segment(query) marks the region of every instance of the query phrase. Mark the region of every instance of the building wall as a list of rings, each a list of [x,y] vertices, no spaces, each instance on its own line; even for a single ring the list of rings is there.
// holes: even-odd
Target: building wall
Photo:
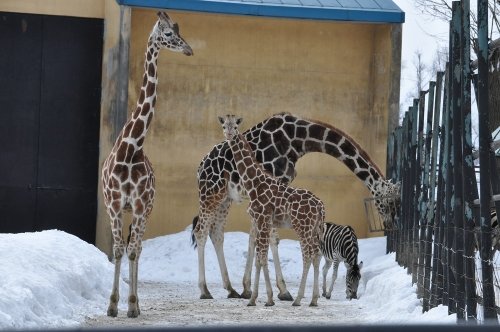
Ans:
[[[394,47],[399,49],[398,38],[392,38],[399,26],[263,18],[169,11],[170,16],[179,23],[181,33],[194,50],[194,56],[188,57],[163,50],[159,58],[159,81],[156,113],[145,143],[145,150],[155,169],[157,194],[153,211],[145,233],[147,238],[180,231],[189,226],[198,211],[198,199],[196,173],[200,161],[224,136],[215,116],[229,113],[241,115],[244,119],[241,130],[245,130],[273,114],[284,111],[329,123],[345,131],[364,147],[381,169],[385,170],[387,129],[391,103],[395,103],[393,89],[399,89],[399,67],[394,70]],[[363,199],[370,196],[368,190],[343,164],[329,156],[315,153],[307,155],[299,160],[297,167],[298,175],[293,185],[310,189],[326,203],[327,220],[353,226],[360,238],[369,236],[365,219]],[[131,21],[129,81],[129,111],[134,109],[142,79],[144,54],[148,37],[156,19],[156,11],[143,9],[133,9]],[[245,203],[231,207],[226,231],[249,231],[249,221]],[[292,231],[280,231],[281,237],[293,237]]]
[[[105,13],[104,9],[106,0],[21,0],[2,0],[0,3],[0,11],[25,13],[36,14],[40,14],[81,17],[100,18],[105,18]]]

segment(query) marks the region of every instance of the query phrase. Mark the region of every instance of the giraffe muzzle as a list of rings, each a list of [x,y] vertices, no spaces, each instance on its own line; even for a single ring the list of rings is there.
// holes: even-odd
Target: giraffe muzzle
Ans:
[[[188,45],[186,45],[183,50],[183,54],[188,56],[192,56],[194,53],[190,46]]]

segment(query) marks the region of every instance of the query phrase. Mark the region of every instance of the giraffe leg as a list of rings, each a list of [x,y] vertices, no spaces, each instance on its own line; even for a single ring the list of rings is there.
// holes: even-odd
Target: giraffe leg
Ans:
[[[293,298],[287,289],[283,276],[281,268],[280,260],[278,251],[279,237],[278,233],[276,228],[272,228],[271,231],[270,246],[273,257],[273,260],[275,268],[277,286],[279,290],[278,298],[283,301],[293,301]]]
[[[255,252],[255,233],[256,231],[254,227],[251,227],[249,237],[247,257],[245,270],[243,280],[243,291],[240,298],[249,299],[252,295],[251,286],[251,278],[252,266],[254,262]]]
[[[223,286],[228,292],[228,298],[240,298],[240,296],[233,288],[230,281],[225,260],[224,252],[223,248],[224,238],[223,226],[222,228],[220,223],[216,223],[214,227],[210,233],[210,237],[215,248],[223,281]]]
[[[304,294],[307,277],[308,272],[311,264],[311,258],[304,255],[303,256],[303,271],[299,288],[297,296],[295,300],[292,305],[295,306],[300,306],[301,299],[304,297]]]
[[[142,249],[142,239],[144,232],[146,219],[143,217],[134,216],[132,222],[130,237],[130,241],[127,247],[127,253],[129,261],[129,287],[128,308],[127,317],[134,318],[140,314],[138,294],[137,290],[138,286],[138,265],[139,259]]]
[[[119,286],[120,274],[121,260],[123,256],[125,249],[125,245],[122,236],[122,226],[121,213],[117,213],[114,219],[112,219],[111,224],[113,240],[114,269],[114,274],[113,283],[109,306],[108,305],[107,315],[111,317],[116,317],[118,313],[118,304],[120,296],[119,293]],[[111,215],[111,213],[107,212]]]
[[[325,257],[325,262],[322,271],[323,278],[322,291],[322,296],[328,298],[326,299],[330,299],[331,295],[331,293],[329,294],[327,294],[326,287],[327,281],[327,277],[328,271],[330,268],[333,262]]]
[[[198,286],[201,292],[200,299],[213,299],[207,287],[206,281],[205,270],[205,247],[208,235],[207,227],[209,221],[209,217],[200,212],[198,223],[194,231],[194,235],[196,239],[198,255],[198,269],[199,275],[198,282]]]
[[[314,278],[313,283],[313,292],[312,299],[310,305],[311,306],[317,306],[317,302],[319,297],[319,269],[321,257],[321,255],[317,254],[313,259]]]
[[[259,281],[260,278],[261,264],[259,259],[255,259],[255,264],[254,283],[253,290],[249,301],[247,305],[248,306],[256,306],[256,299],[258,295]]]

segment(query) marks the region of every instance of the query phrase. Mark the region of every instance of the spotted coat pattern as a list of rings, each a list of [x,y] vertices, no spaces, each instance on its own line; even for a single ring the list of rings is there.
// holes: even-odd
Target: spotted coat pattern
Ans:
[[[262,164],[262,167],[285,184],[292,182],[296,175],[295,165],[299,158],[310,152],[318,152],[330,155],[345,164],[366,186],[374,197],[379,198],[374,202],[385,223],[390,227],[396,207],[391,201],[380,197],[399,194],[399,186],[385,179],[379,168],[356,142],[344,132],[328,124],[286,113],[280,113],[272,116],[243,133],[258,162]],[[208,235],[213,242],[219,261],[224,288],[228,290],[230,298],[239,296],[233,288],[229,279],[223,252],[224,229],[228,212],[232,202],[241,202],[247,195],[241,182],[227,140],[213,146],[211,151],[202,159],[197,172],[199,195],[199,213],[193,222],[193,237],[197,243],[200,298],[212,298],[206,284],[204,262],[204,250]],[[276,230],[271,230],[271,247],[275,267],[277,284],[280,292],[278,299],[290,299],[282,276],[277,249],[278,240]],[[252,256],[248,254],[241,297],[249,298],[251,293],[250,286],[251,263]],[[249,246],[253,240],[254,235],[251,230]]]
[[[319,295],[318,279],[319,275],[319,263],[321,258],[320,241],[325,214],[323,202],[308,190],[295,188],[285,185],[266,171],[262,167],[256,160],[245,138],[239,133],[238,128],[242,118],[237,118],[233,115],[228,115],[219,118],[225,136],[233,155],[237,170],[250,201],[247,210],[251,217],[256,236],[256,249],[254,289],[249,304],[254,306],[258,293],[260,270],[263,269],[268,298],[265,306],[274,305],[267,263],[271,229],[279,227],[292,228],[296,233],[299,239],[303,258],[303,272],[298,294],[293,304],[298,306],[303,297],[308,270],[313,264],[315,279],[311,306],[316,306]]]
[[[189,45],[180,37],[178,26],[163,12],[159,12],[159,17],[149,37],[145,57],[143,80],[139,97],[136,108],[120,132],[110,153],[103,163],[101,179],[105,207],[110,218],[113,242],[113,253],[115,260],[115,270],[113,287],[107,314],[116,318],[118,312],[117,305],[119,298],[119,280],[121,260],[125,251],[126,245],[122,235],[123,221],[123,212],[132,212],[132,219],[128,244],[126,249],[129,260],[130,272],[130,280],[128,304],[128,317],[137,317],[140,313],[137,294],[137,283],[138,263],[142,248],[142,240],[148,217],[152,211],[155,193],[155,179],[152,165],[145,154],[143,148],[145,138],[153,117],[156,101],[157,73],[157,60],[160,49],[164,48],[189,55],[193,53]]]

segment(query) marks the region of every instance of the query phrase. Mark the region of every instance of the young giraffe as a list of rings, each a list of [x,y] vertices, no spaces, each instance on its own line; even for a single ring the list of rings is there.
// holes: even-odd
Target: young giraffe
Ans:
[[[356,142],[344,132],[328,124],[296,116],[289,113],[280,113],[272,116],[243,133],[257,159],[265,169],[285,184],[291,183],[296,175],[295,164],[299,158],[310,152],[319,152],[328,154],[342,162],[367,186],[374,198],[399,195],[399,185],[386,180],[379,168]],[[213,243],[218,257],[224,287],[229,293],[228,297],[239,297],[238,293],[234,290],[229,279],[223,251],[224,229],[229,208],[233,201],[241,202],[246,196],[227,141],[223,141],[215,146],[201,161],[197,174],[199,190],[199,215],[194,218],[192,237],[197,246],[198,254],[199,286],[202,299],[212,298],[206,284],[204,261],[204,250],[208,235]],[[287,289],[282,275],[277,247],[278,241],[276,229],[271,230],[271,247],[276,274],[276,280],[279,291],[278,298],[282,300],[293,300]],[[241,297],[250,298],[251,292],[251,270],[253,262],[253,243],[255,235],[250,231],[249,247]],[[391,227],[397,204],[387,199],[376,199],[375,204],[387,228]]]
[[[294,188],[284,184],[264,170],[255,158],[253,152],[245,138],[238,132],[238,127],[242,120],[232,115],[218,118],[223,128],[224,135],[230,147],[237,170],[250,200],[247,210],[252,220],[252,227],[255,233],[256,252],[254,286],[253,292],[248,305],[254,307],[258,294],[260,271],[262,267],[266,284],[267,298],[266,307],[274,304],[267,262],[270,238],[272,228],[280,227],[293,228],[300,241],[303,263],[303,273],[298,293],[293,305],[298,306],[303,298],[308,271],[312,262],[314,270],[314,279],[313,294],[310,306],[317,306],[317,300],[319,296],[319,265],[321,257],[320,248],[320,239],[325,215],[323,202],[307,190]]]
[[[113,287],[107,314],[109,316],[116,317],[118,312],[117,306],[119,299],[119,280],[121,260],[125,249],[125,244],[122,234],[122,212],[128,211],[133,213],[127,250],[130,272],[130,280],[127,317],[137,317],[140,313],[137,294],[138,262],[142,249],[142,238],[145,230],[147,219],[153,207],[155,188],[155,182],[153,168],[143,150],[143,143],[152,120],[156,101],[157,71],[157,60],[160,49],[164,48],[176,52],[181,52],[188,56],[194,54],[191,48],[180,35],[178,25],[172,21],[165,12],[158,12],[159,17],[149,37],[145,57],[143,81],[139,98],[136,108],[118,136],[110,154],[104,162],[102,170],[102,185],[105,207],[110,218],[113,240],[113,252],[115,260],[115,267]]]

